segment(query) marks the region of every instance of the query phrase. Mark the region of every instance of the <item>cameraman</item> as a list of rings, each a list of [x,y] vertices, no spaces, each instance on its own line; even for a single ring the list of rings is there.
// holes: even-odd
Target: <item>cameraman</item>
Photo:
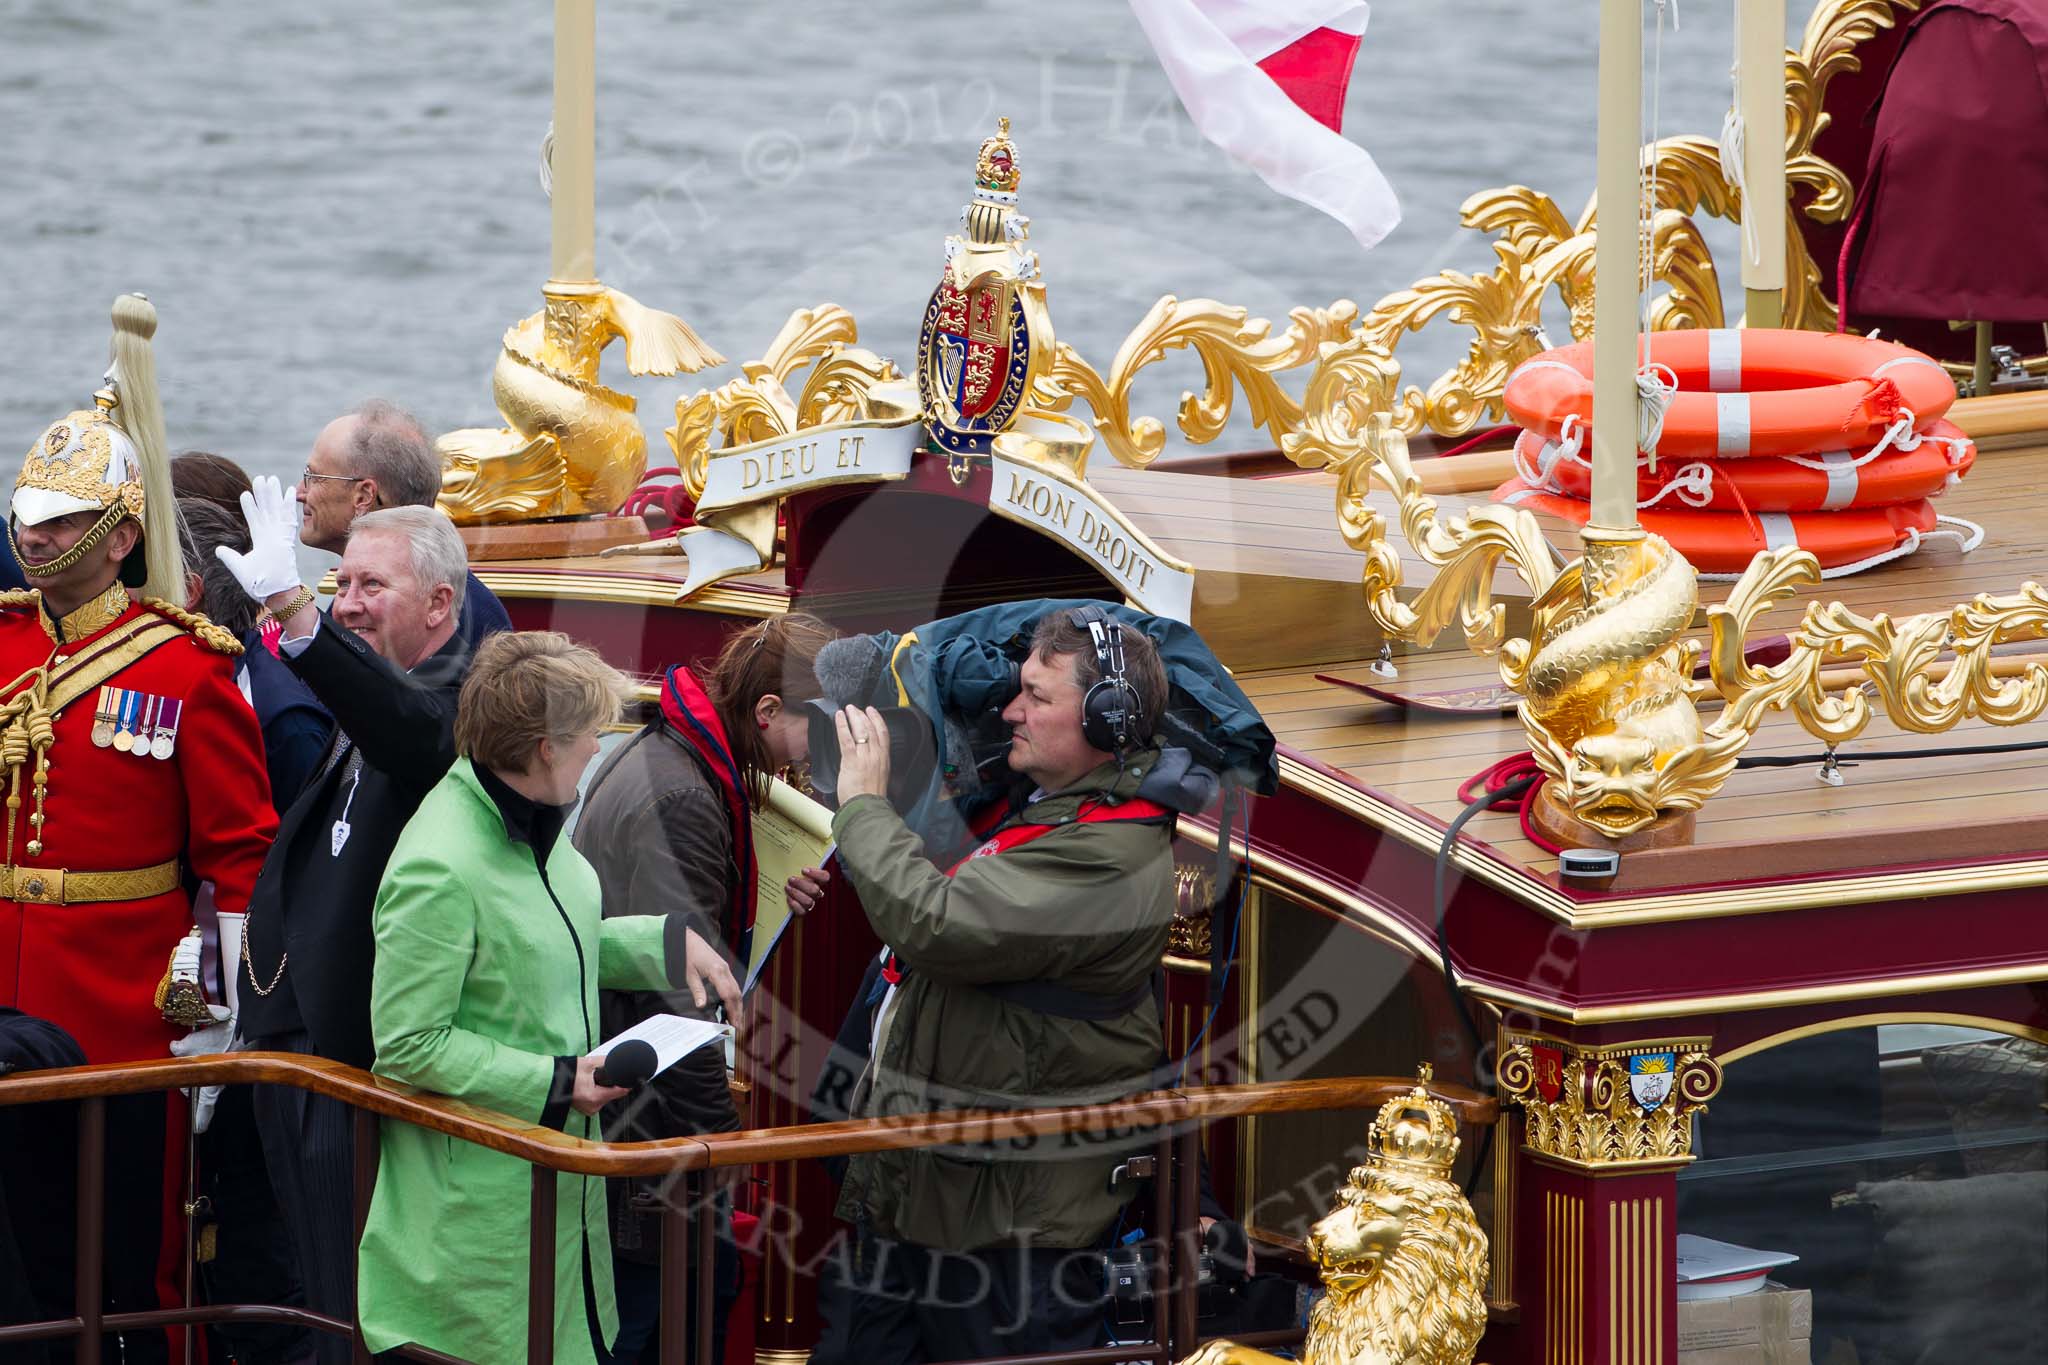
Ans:
[[[1159,755],[1151,735],[1167,700],[1167,676],[1152,642],[1095,607],[1056,610],[1038,622],[1016,696],[1003,710],[1014,788],[974,826],[978,843],[949,867],[936,864],[888,801],[889,743],[880,712],[851,706],[837,713],[840,806],[833,823],[840,863],[891,956],[859,1115],[883,1117],[962,1108],[1016,1109],[1105,1102],[1146,1088],[1160,1057],[1161,1021],[1151,985],[1173,914],[1172,811],[1136,794]],[[1029,1147],[900,1150],[852,1157],[838,1213],[857,1225],[860,1293],[834,1298],[815,1365],[961,1358],[1087,1349],[1102,1338],[1101,1250],[1132,1192],[1110,1184],[1118,1154],[1087,1143],[1048,1137]]]

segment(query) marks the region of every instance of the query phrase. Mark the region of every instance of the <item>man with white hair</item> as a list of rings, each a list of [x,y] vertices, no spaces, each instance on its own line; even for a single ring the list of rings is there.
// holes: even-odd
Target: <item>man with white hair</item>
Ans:
[[[240,1034],[252,1048],[308,1053],[367,1069],[375,1058],[368,1013],[373,954],[371,912],[379,882],[401,829],[454,761],[453,716],[471,653],[459,630],[467,566],[465,549],[452,523],[433,507],[403,506],[365,512],[349,525],[332,612],[319,612],[297,569],[298,507],[292,492],[266,475],[241,497],[252,547],[244,554],[223,546],[216,552],[249,597],[264,604],[283,628],[279,654],[331,712],[339,728],[320,774],[286,813],[251,900],[240,979]],[[347,1319],[353,1304],[352,1132],[347,1107],[304,1090],[265,1086],[256,1091],[256,1111],[277,1197],[296,1238],[310,1308]],[[321,1343],[322,1359],[345,1360],[348,1342],[330,1338]]]

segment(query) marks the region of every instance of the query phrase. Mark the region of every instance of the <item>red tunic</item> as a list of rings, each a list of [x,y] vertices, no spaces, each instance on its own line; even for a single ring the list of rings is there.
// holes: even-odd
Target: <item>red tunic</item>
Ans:
[[[113,620],[75,640],[54,641],[36,605],[0,604],[0,713],[38,683],[38,669],[50,668],[54,698],[62,695],[65,671],[111,645],[99,667],[119,666],[55,710],[40,853],[31,855],[34,753],[13,773],[0,771],[0,785],[17,781],[21,801],[8,839],[5,808],[0,806],[0,836],[14,877],[0,888],[0,1003],[51,1020],[73,1035],[92,1064],[163,1057],[182,1030],[164,1022],[154,999],[172,951],[194,921],[183,884],[138,899],[52,904],[14,898],[39,870],[61,869],[69,874],[142,869],[177,859],[187,879],[213,882],[219,910],[243,913],[276,828],[257,720],[234,680],[235,662],[180,626],[166,636],[157,612],[133,604]],[[154,712],[164,730],[176,703],[176,734],[165,759],[94,743],[93,730],[105,686],[137,695],[140,715]],[[139,621],[152,628],[122,644],[111,644]],[[146,640],[156,642],[141,657],[130,658]],[[6,723],[0,722],[0,754],[4,752]]]

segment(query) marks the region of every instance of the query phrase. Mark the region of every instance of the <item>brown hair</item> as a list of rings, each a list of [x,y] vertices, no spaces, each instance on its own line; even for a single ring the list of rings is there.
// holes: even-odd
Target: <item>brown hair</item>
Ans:
[[[592,651],[558,631],[506,632],[490,634],[478,648],[459,698],[454,734],[458,753],[502,774],[530,771],[541,739],[565,739],[587,734],[615,721],[632,690],[626,679]]]
[[[700,681],[711,700],[742,770],[742,782],[755,808],[759,809],[775,767],[753,713],[761,697],[779,695],[785,707],[800,706],[823,695],[814,672],[818,651],[836,636],[819,618],[802,612],[766,619],[729,637],[714,662],[698,668]]]
[[[1047,664],[1060,657],[1070,657],[1073,678],[1084,695],[1102,676],[1091,635],[1086,627],[1075,624],[1068,609],[1049,613],[1037,622],[1031,642],[1031,653]],[[1164,666],[1151,639],[1137,627],[1124,622],[1121,631],[1125,677],[1134,690],[1143,722],[1141,733],[1149,735],[1155,731],[1168,699],[1168,683]]]
[[[194,450],[181,453],[170,461],[170,473],[173,492],[180,499],[197,499],[214,504],[239,520],[241,515],[239,495],[252,489],[251,477],[236,463],[218,454]]]
[[[211,619],[240,637],[255,626],[258,606],[247,595],[215,551],[221,545],[246,554],[251,542],[239,511],[231,515],[213,500],[201,497],[179,497],[177,501],[183,543],[187,552],[187,572],[199,576],[202,584],[201,610]]]

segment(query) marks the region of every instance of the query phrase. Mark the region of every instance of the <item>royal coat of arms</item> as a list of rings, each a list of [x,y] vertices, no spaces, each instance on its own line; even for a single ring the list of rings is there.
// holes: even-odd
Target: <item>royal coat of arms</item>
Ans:
[[[1010,427],[1051,355],[1053,340],[1035,253],[1025,249],[1029,220],[1015,212],[1019,176],[1015,150],[1008,138],[1008,119],[1003,119],[998,134],[981,145],[973,200],[962,212],[963,233],[947,238],[945,271],[928,304],[919,336],[917,377],[928,432],[935,447],[954,455],[987,454],[994,435]]]

